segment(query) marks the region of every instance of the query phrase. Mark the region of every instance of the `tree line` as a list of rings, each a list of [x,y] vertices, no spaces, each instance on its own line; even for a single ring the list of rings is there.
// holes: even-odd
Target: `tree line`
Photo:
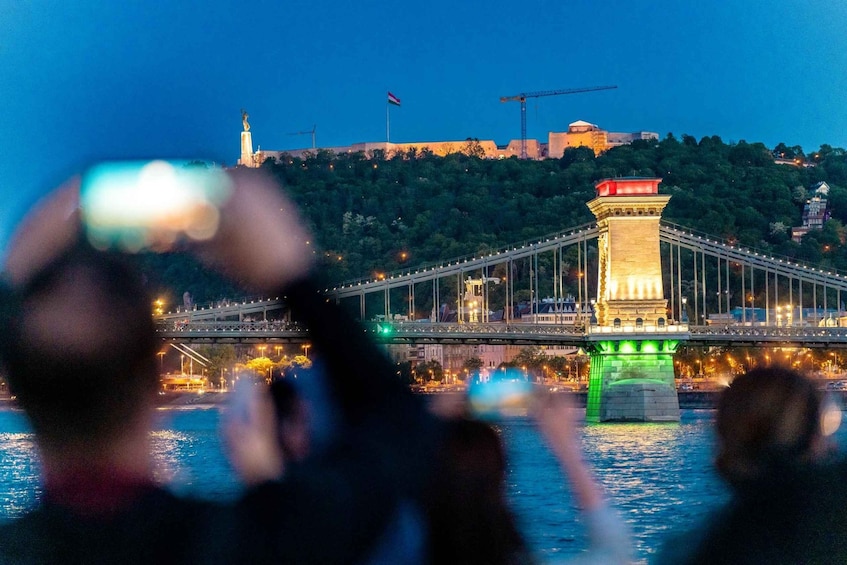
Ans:
[[[663,178],[659,192],[673,195],[662,217],[687,228],[761,250],[830,269],[847,270],[844,224],[847,220],[847,152],[825,145],[806,155],[801,147],[781,143],[771,150],[761,143],[726,143],[716,136],[696,138],[669,134],[661,140],[643,140],[614,148],[596,157],[588,147],[568,148],[560,160],[483,159],[474,154],[472,143],[445,158],[414,149],[389,155],[383,152],[339,154],[321,150],[298,157],[284,155],[280,161],[268,160],[261,166],[277,179],[300,207],[316,238],[314,248],[326,280],[332,284],[406,269],[464,255],[482,254],[592,221],[593,216],[584,204],[595,196],[594,184],[604,178],[639,176]],[[161,292],[175,298],[189,290],[197,304],[239,294],[233,283],[212,276],[187,257],[168,255],[145,256],[145,266]],[[813,186],[823,180],[830,186],[828,200],[832,215],[823,230],[809,232],[799,244],[791,240],[790,227],[801,225],[802,210]],[[774,159],[792,159],[794,165],[777,164]]]

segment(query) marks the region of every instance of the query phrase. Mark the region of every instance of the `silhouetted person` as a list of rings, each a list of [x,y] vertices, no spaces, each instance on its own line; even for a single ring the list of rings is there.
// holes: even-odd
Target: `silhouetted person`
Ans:
[[[737,491],[742,491],[749,485],[767,476],[795,466],[808,464],[819,460],[829,452],[827,438],[822,427],[823,409],[822,394],[811,380],[796,371],[780,366],[758,368],[736,378],[720,397],[717,409],[715,426],[717,439],[716,467],[720,475]]]
[[[10,386],[32,424],[42,465],[44,493],[36,508],[21,518],[0,526],[0,563],[207,563],[350,562],[366,558],[402,499],[413,496],[427,474],[435,435],[420,401],[395,380],[393,367],[355,322],[322,297],[312,274],[310,237],[277,186],[259,174],[235,171],[233,195],[222,210],[218,236],[195,248],[204,260],[220,267],[253,291],[288,296],[293,316],[307,328],[315,351],[324,355],[327,383],[345,424],[339,437],[318,462],[288,469],[277,439],[270,397],[258,394],[242,419],[228,429],[232,462],[250,488],[231,506],[178,498],[154,482],[149,440],[157,386],[155,355],[158,347],[142,277],[123,257],[93,249],[80,238],[77,186],[71,182],[32,212],[17,234],[5,265],[0,344]]]
[[[504,450],[497,432],[488,424],[476,420],[457,418],[447,422],[444,442],[433,478],[432,490],[427,498],[430,528],[431,558],[433,563],[490,563],[521,563],[531,561],[531,554],[516,526],[514,515],[506,500],[505,483],[506,462]]]
[[[670,542],[661,555],[661,563],[836,563],[844,560],[832,560],[843,544],[834,539],[823,542],[825,523],[843,510],[831,506],[828,499],[839,496],[836,491],[826,492],[826,484],[837,470],[829,461],[831,452],[826,435],[833,432],[840,421],[840,410],[824,402],[814,383],[803,375],[786,367],[770,366],[755,369],[736,378],[720,396],[716,416],[716,470],[731,488],[732,500],[711,519],[707,525]],[[814,522],[821,527],[808,527]]]
[[[515,518],[506,498],[506,459],[501,439],[495,430],[486,422],[462,417],[452,417],[447,420],[442,447],[436,458],[437,466],[426,496],[426,507],[430,531],[430,557],[433,564],[513,564],[542,562],[527,545],[515,522]],[[632,547],[626,527],[605,501],[601,490],[583,461],[575,422],[567,399],[560,395],[544,398],[533,412],[543,435],[567,479],[588,530],[589,546],[585,552],[560,562],[611,565],[630,563]]]

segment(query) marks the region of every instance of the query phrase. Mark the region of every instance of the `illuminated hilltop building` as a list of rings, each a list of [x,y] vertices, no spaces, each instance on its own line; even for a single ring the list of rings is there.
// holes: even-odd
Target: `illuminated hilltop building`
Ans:
[[[301,158],[318,150],[331,151],[336,154],[354,153],[361,152],[371,157],[377,150],[389,157],[399,154],[405,154],[413,149],[418,153],[427,151],[437,156],[443,156],[453,153],[464,153],[491,159],[499,159],[521,156],[521,143],[520,139],[512,140],[506,145],[498,145],[492,140],[481,140],[468,138],[464,140],[398,143],[388,142],[365,142],[344,146],[298,149],[279,151],[252,151],[252,139],[249,131],[242,132],[240,166],[257,167],[268,158],[279,160],[286,156]],[[597,125],[582,121],[578,121],[569,125],[568,132],[549,132],[547,144],[534,139],[525,140],[528,159],[561,158],[566,148],[583,146],[590,147],[596,155],[616,146],[628,144],[637,139],[658,139],[658,134],[653,132],[617,133],[600,129]]]
[[[568,131],[560,133],[556,132],[548,132],[547,157],[552,158],[561,158],[566,148],[584,146],[592,149],[597,156],[613,147],[629,144],[636,140],[658,139],[658,133],[642,131],[631,133],[625,133],[609,132],[594,124],[580,120],[569,124]]]
[[[361,152],[371,157],[378,150],[388,157],[407,153],[413,149],[419,154],[427,151],[437,156],[444,156],[454,153],[472,154],[483,158],[498,159],[520,156],[521,148],[520,140],[512,140],[508,145],[499,146],[492,140],[468,139],[459,141],[414,142],[404,143],[382,142],[365,142],[344,146],[323,147],[315,149],[301,149],[278,151],[258,151],[250,156],[243,153],[238,165],[258,166],[269,157],[279,161],[284,155],[300,158],[320,150],[341,154]],[[527,140],[527,152],[532,160],[546,157],[546,145],[540,143],[536,140]]]

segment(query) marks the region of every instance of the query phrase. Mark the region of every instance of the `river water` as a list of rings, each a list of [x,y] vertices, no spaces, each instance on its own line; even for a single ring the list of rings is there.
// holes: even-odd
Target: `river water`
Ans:
[[[727,491],[711,469],[713,410],[682,410],[681,422],[672,424],[582,424],[584,450],[606,492],[633,532],[639,560],[647,563],[669,534],[693,528],[728,497]],[[562,476],[531,422],[525,416],[500,420],[496,425],[505,441],[509,458],[508,491],[525,536],[541,556],[563,556],[577,553],[586,547],[585,533]],[[159,421],[153,437],[159,480],[169,483],[177,492],[216,499],[235,497],[240,489],[222,452],[218,437],[219,407],[209,405],[159,409]],[[40,495],[38,468],[32,437],[21,411],[0,406],[0,518],[18,516],[35,503]],[[843,426],[837,437],[842,446],[846,435]]]

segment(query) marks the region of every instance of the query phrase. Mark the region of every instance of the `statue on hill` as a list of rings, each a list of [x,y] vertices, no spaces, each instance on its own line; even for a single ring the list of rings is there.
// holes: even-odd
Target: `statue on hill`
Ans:
[[[242,119],[244,131],[246,132],[250,130],[250,126],[248,122],[249,115],[248,114],[245,109],[241,109],[242,115]]]

